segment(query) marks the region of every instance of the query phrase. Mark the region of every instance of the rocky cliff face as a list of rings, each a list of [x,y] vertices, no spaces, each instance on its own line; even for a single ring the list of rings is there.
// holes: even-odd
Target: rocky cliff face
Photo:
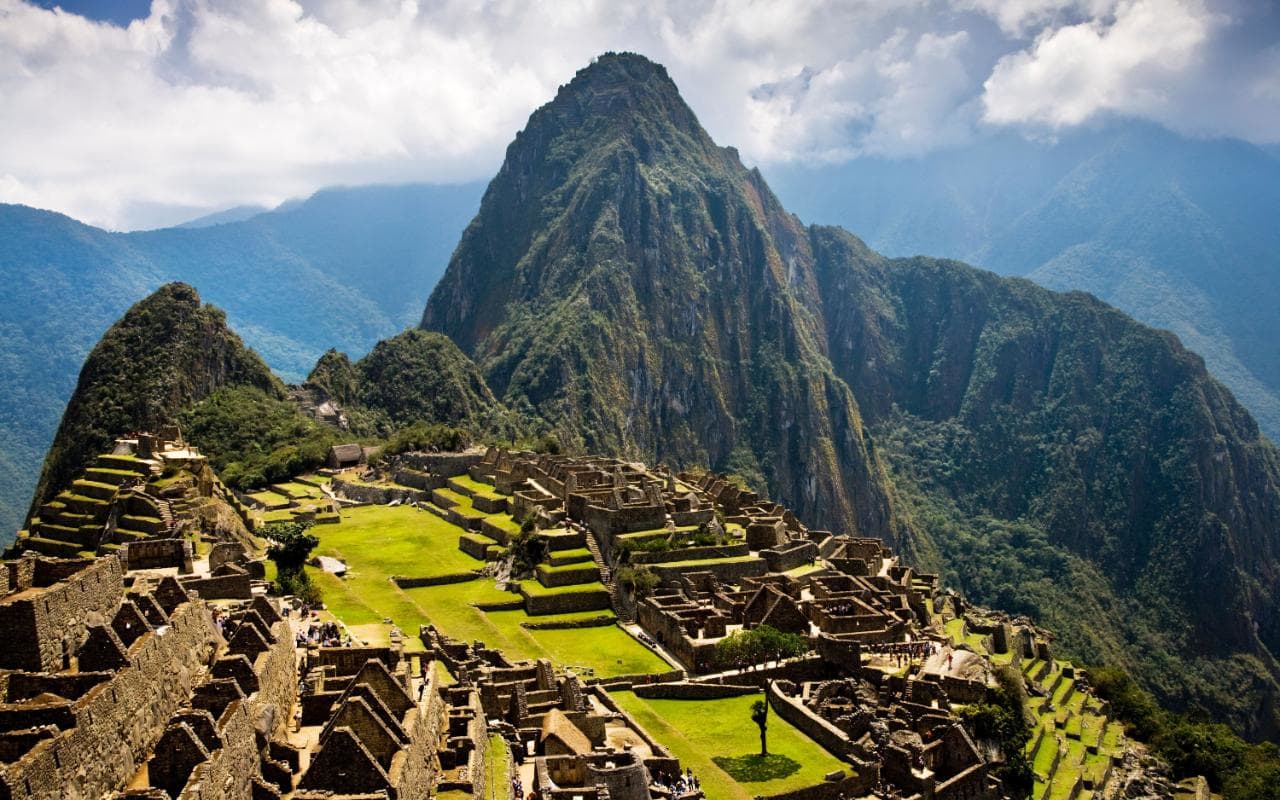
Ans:
[[[824,357],[825,341],[808,234],[798,220],[784,212],[757,173],[744,169],[734,151],[714,146],[663,69],[639,57],[609,55],[582,72],[519,133],[424,313],[423,327],[446,333],[475,358],[497,395],[515,409],[531,407],[558,424],[562,440],[590,449],[676,463],[706,463],[760,477],[815,525],[880,535],[890,523],[889,497],[880,466],[867,446],[856,401]]]
[[[228,329],[223,311],[203,304],[192,286],[171,282],[133,306],[105,334],[89,354],[46,459],[31,508],[36,509],[60,490],[98,454],[110,451],[114,438],[134,430],[153,430],[176,421],[180,410],[226,386],[251,386],[283,398],[283,386],[255,353],[245,347],[238,336]]]
[[[1275,734],[1280,670],[1270,653],[1280,642],[1276,596],[1280,522],[1280,458],[1245,411],[1171,335],[1143,327],[1087,295],[1059,295],[943,260],[886,260],[842,230],[804,227],[782,209],[762,179],[710,140],[661,68],[637,56],[608,55],[578,74],[518,135],[425,311],[422,327],[446,333],[474,358],[501,400],[559,422],[563,439],[586,448],[754,474],[813,525],[887,537],[982,600],[1066,623],[1063,642],[1081,654],[1128,665],[1169,703],[1205,708],[1257,734]]]

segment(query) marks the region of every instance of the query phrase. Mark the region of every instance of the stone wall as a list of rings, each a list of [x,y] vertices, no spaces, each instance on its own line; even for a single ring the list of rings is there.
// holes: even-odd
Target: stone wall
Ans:
[[[186,702],[204,671],[204,665],[213,650],[216,634],[210,616],[202,603],[188,602],[176,608],[163,635],[148,630],[129,649],[129,665],[118,671],[113,679],[98,685],[73,705],[77,726],[39,743],[19,760],[0,769],[0,795],[17,800],[89,800],[125,783],[143,762],[177,708]]]
[[[768,565],[770,572],[784,572],[813,562],[818,557],[818,549],[814,543],[805,541],[790,542],[784,546],[759,552]]]
[[[123,558],[128,570],[157,569],[176,567],[181,574],[190,574],[193,569],[193,556],[191,542],[184,539],[151,539],[126,543],[123,548]]]
[[[259,685],[258,692],[249,698],[249,709],[255,725],[261,727],[265,734],[283,734],[288,724],[292,707],[297,698],[297,665],[293,639],[288,622],[282,620],[271,625],[271,632],[276,641],[268,650],[258,655],[254,664],[254,671],[258,675]]]
[[[354,483],[336,477],[331,484],[332,490],[340,496],[363,503],[383,505],[398,499],[402,502],[430,502],[430,496],[428,492],[404,487],[382,486]]]
[[[768,565],[761,559],[756,558],[745,561],[733,561],[716,563],[706,562],[678,567],[661,564],[650,564],[651,569],[665,584],[674,585],[678,584],[681,575],[687,571],[712,572],[721,584],[737,584],[747,577],[757,577],[766,574]]]
[[[393,479],[395,483],[414,488],[426,492],[442,488],[446,485],[446,479],[440,476],[412,469],[401,469],[393,472]]]
[[[636,506],[611,509],[593,505],[589,505],[584,508],[581,521],[595,533],[600,540],[602,548],[607,551],[614,535],[645,530],[655,530],[663,527],[666,514],[665,506]]]
[[[459,573],[431,576],[412,577],[392,576],[391,580],[401,589],[408,589],[468,582],[479,578],[483,574],[478,571]]]
[[[592,562],[583,562],[583,564],[553,569],[548,565],[544,564],[538,565],[537,572],[539,582],[546,587],[561,587],[597,581],[601,578],[598,567]]]
[[[525,610],[530,616],[568,613],[606,609],[611,607],[608,591],[603,589],[591,591],[553,594],[545,595],[525,594],[522,586],[521,594],[525,599]]]
[[[797,698],[789,697],[776,685],[770,683],[765,690],[771,706],[779,716],[834,755],[840,758],[850,758],[853,754],[853,745],[846,734],[838,728],[815,714]]]
[[[660,552],[635,551],[631,554],[630,561],[636,564],[655,564],[704,558],[731,558],[749,555],[750,551],[745,543],[730,545],[689,547]]]
[[[247,572],[239,574],[194,578],[184,578],[181,582],[184,588],[197,593],[201,599],[207,600],[222,599],[230,599],[247,600],[253,598],[251,580]]]
[[[110,618],[123,598],[123,568],[117,558],[60,561],[24,558],[10,568],[10,584],[21,590],[17,594],[0,599],[0,630],[5,634],[5,646],[0,648],[0,668],[40,671],[55,671],[63,667],[65,658],[83,642],[89,622]]]
[[[435,474],[445,478],[455,477],[469,473],[470,469],[481,462],[483,455],[478,453],[436,453],[410,452],[400,456],[402,462],[414,468]]]
[[[259,757],[256,742],[254,725],[246,702],[236,700],[230,703],[216,723],[222,746],[209,754],[209,759],[196,766],[177,800],[251,800],[253,777],[259,773]]]
[[[760,692],[760,686],[725,684],[681,682],[673,683],[637,684],[632,687],[635,695],[642,698],[659,699],[707,700],[742,696],[748,694],[756,694]]]

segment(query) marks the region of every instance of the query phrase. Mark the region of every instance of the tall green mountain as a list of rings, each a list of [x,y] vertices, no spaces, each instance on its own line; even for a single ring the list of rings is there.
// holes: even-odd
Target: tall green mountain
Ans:
[[[77,388],[67,407],[48,455],[32,503],[33,511],[50,499],[100,454],[110,451],[115,438],[130,431],[153,430],[176,421],[181,410],[227,386],[246,386],[282,398],[285,388],[257,355],[247,348],[228,328],[222,311],[202,303],[192,287],[172,282],[133,306],[109,329],[91,351],[80,372]]]
[[[681,464],[707,463],[761,477],[813,524],[869,533],[883,531],[892,519],[882,468],[869,450],[857,404],[824,355],[826,343],[807,232],[798,220],[784,212],[756,172],[743,168],[735,151],[713,144],[662,68],[640,57],[608,55],[581,73],[518,134],[425,310],[422,327],[446,333],[477,360],[495,393],[514,409],[531,407],[559,425],[560,439],[594,451],[622,453]]]
[[[1246,405],[1272,440],[1280,440],[1280,320],[1273,310],[1280,302],[1280,164],[1271,153],[1242,141],[1186,139],[1154,125],[1117,121],[1100,128],[1064,134],[1052,142],[1030,141],[1017,134],[998,135],[919,159],[900,160],[866,157],[835,167],[778,166],[769,170],[769,179],[788,207],[809,221],[836,224],[857,232],[881,252],[892,255],[936,254],[957,257],[1003,274],[1025,276],[1052,289],[1088,291],[1146,323],[1175,332]]]
[[[0,274],[6,283],[5,303],[0,304],[0,360],[6,380],[0,384],[0,544],[6,543],[21,524],[41,464],[88,351],[107,328],[138,299],[168,281],[180,280],[202,287],[207,299],[226,310],[231,323],[274,369],[289,380],[301,380],[322,353],[331,346],[359,354],[414,321],[478,202],[482,186],[416,186],[325,190],[304,201],[240,221],[129,234],[109,233],[56,214],[19,206],[0,205]]]
[[[1255,735],[1276,736],[1280,672],[1272,653],[1280,644],[1280,612],[1274,590],[1280,564],[1280,457],[1249,415],[1180,343],[1085,295],[1055,293],[948,261],[884,258],[844,231],[803,225],[784,210],[759,174],[710,141],[662,68],[638,56],[610,54],[580,72],[517,136],[424,312],[422,327],[446,333],[474,357],[497,396],[514,408],[530,407],[587,447],[679,464],[702,462],[751,476],[814,524],[890,538],[922,566],[941,569],[973,598],[1062,624],[1062,645],[1079,655],[1127,665],[1169,704],[1206,710]]]

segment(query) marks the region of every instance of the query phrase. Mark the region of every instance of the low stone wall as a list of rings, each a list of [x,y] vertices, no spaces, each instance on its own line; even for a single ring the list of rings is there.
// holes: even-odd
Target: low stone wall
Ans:
[[[402,469],[392,473],[395,483],[410,487],[427,492],[444,487],[447,483],[443,477],[412,469]]]
[[[447,478],[468,474],[471,468],[481,463],[484,454],[478,453],[436,453],[411,452],[400,455],[401,460],[412,467]]]
[[[731,545],[688,547],[659,552],[636,551],[631,553],[630,560],[636,564],[656,564],[704,558],[730,558],[750,555],[750,550],[745,543]]]
[[[818,548],[813,542],[796,542],[789,546],[761,551],[760,555],[764,558],[771,572],[785,572],[813,562],[818,557]]]
[[[429,502],[430,496],[428,492],[416,489],[404,487],[380,486],[353,483],[336,477],[331,484],[332,490],[340,496],[363,503],[384,505],[398,499],[402,502]]]
[[[520,622],[521,627],[532,630],[545,630],[574,629],[613,626],[616,622],[616,618],[611,614],[603,614],[596,617],[565,621],[561,620],[540,622],[532,621]]]
[[[765,689],[771,707],[785,720],[837,757],[844,759],[852,758],[853,746],[847,735],[830,723],[813,713],[797,698],[789,697],[773,684],[769,684]]]
[[[401,589],[406,589],[462,583],[474,580],[482,576],[477,570],[472,572],[457,573],[433,576],[414,577],[392,576],[391,581]]]
[[[511,533],[486,519],[482,521],[480,531],[484,535],[489,537],[495,540],[504,546],[510,544]]]
[[[464,534],[459,537],[458,548],[463,552],[479,560],[486,560],[488,548],[493,542],[485,537],[475,534]]]
[[[749,694],[756,694],[760,692],[760,686],[708,683],[679,682],[673,683],[638,684],[632,687],[636,696],[648,699],[708,700],[742,696]]]
[[[524,605],[527,614],[532,616],[569,613],[608,609],[612,607],[608,591],[603,589],[581,592],[561,593],[545,595],[534,595],[526,594],[522,586],[521,595],[525,598]]]
[[[176,567],[180,574],[190,574],[193,569],[193,557],[191,543],[184,539],[151,539],[126,543],[123,548],[123,559],[128,570],[157,569]]]
[[[652,570],[665,584],[674,584],[678,582],[681,575],[687,572],[712,572],[720,583],[739,584],[745,577],[758,577],[767,573],[767,564],[759,558],[745,561],[738,561],[715,563],[700,563],[677,567],[661,564],[650,565]]]
[[[543,564],[538,565],[537,571],[539,582],[546,587],[560,587],[592,582],[599,580],[600,576],[599,570],[593,562],[585,562],[580,566],[566,568],[552,569]]]
[[[502,513],[506,511],[508,506],[508,502],[506,497],[491,498],[479,495],[472,495],[472,505],[477,510],[489,514]]]

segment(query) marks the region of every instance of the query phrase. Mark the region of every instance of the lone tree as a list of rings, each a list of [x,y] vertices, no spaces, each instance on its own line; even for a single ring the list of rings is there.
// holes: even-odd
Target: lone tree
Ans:
[[[268,542],[267,555],[277,566],[276,589],[279,594],[294,594],[307,603],[319,602],[320,594],[318,588],[312,585],[304,567],[312,551],[319,543],[318,538],[308,532],[311,526],[310,522],[276,522],[265,527],[263,533]]]
[[[766,693],[766,699],[757,700],[753,703],[751,717],[752,721],[758,726],[760,733],[761,753],[761,757],[768,757],[767,744],[767,730],[769,706]]]

